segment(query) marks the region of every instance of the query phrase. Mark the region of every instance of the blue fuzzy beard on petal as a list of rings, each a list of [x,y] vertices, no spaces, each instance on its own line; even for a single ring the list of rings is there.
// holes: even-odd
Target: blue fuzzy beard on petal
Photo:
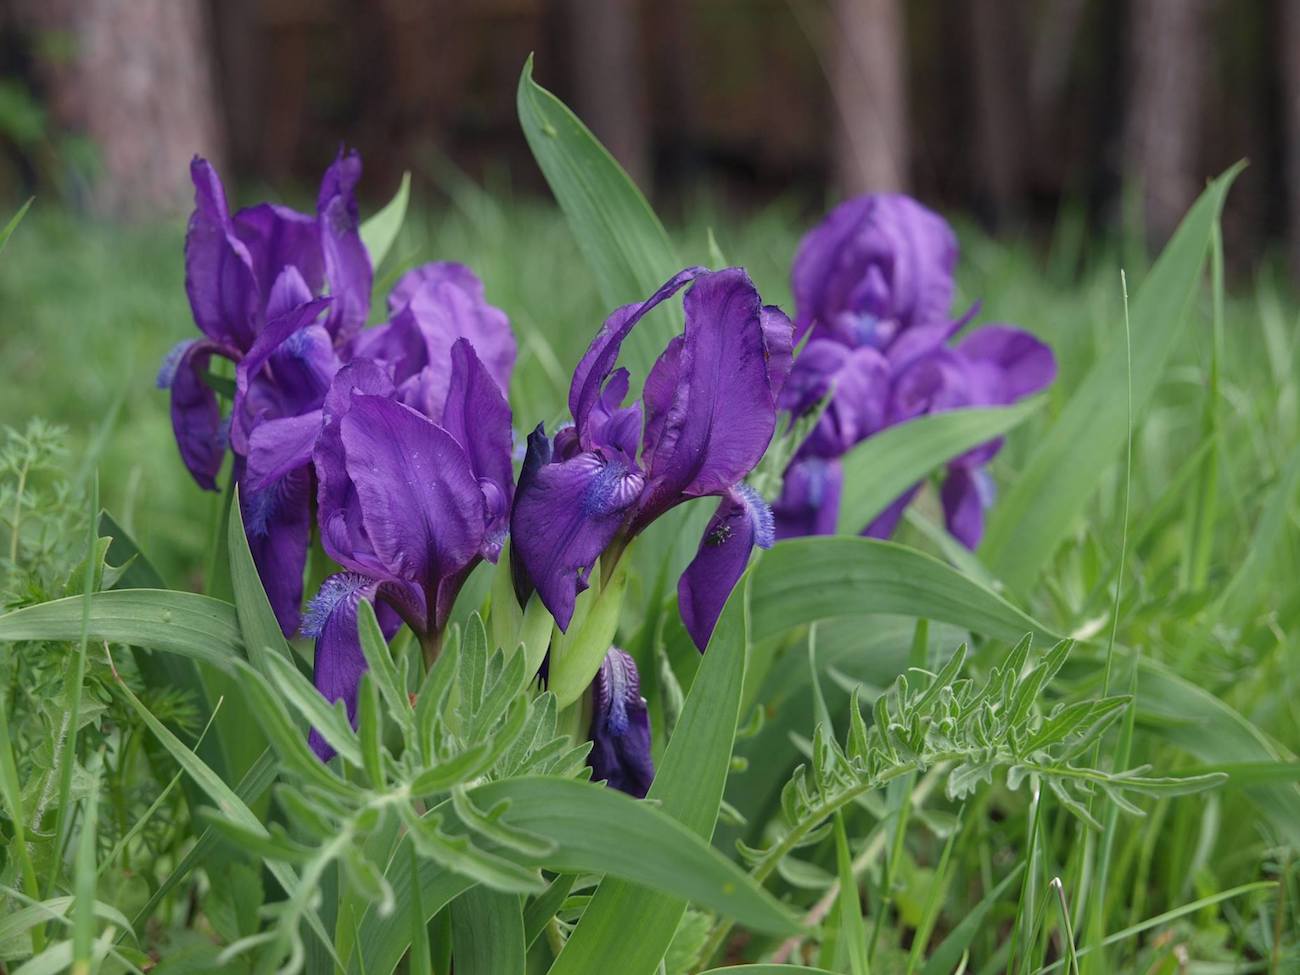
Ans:
[[[356,573],[340,573],[328,577],[322,584],[318,592],[309,602],[303,615],[300,631],[305,637],[319,637],[330,616],[339,603],[367,586],[375,584],[373,580]]]
[[[197,340],[187,339],[177,343],[168,351],[162,360],[155,380],[157,389],[170,389],[174,382],[177,371],[184,356]]]
[[[775,540],[775,521],[772,509],[757,491],[746,482],[735,485],[734,491],[744,505],[754,529],[755,543],[759,548],[767,549],[773,545]]]

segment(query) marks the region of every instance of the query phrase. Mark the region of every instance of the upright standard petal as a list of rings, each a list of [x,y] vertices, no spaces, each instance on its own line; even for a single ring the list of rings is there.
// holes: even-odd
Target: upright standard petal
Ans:
[[[862,196],[839,205],[801,241],[792,270],[792,286],[796,307],[796,343],[814,325],[819,333],[850,345],[869,345],[882,349],[905,329],[946,320],[954,289],[953,274],[958,254],[955,236],[943,219],[911,198],[895,193]]]
[[[723,492],[744,478],[762,457],[776,428],[775,404],[769,379],[759,294],[743,269],[700,274],[684,298],[686,323],[673,403],[664,420],[658,442],[652,445],[653,463],[647,468],[648,496],[638,513],[634,532],[684,498]]]
[[[442,426],[464,449],[484,496],[486,524],[481,554],[494,563],[499,554],[507,531],[514,490],[512,464],[513,445],[510,408],[501,390],[491,377],[467,340],[459,339],[453,347],[450,387],[442,417]]]
[[[671,297],[686,284],[703,274],[707,274],[707,268],[691,267],[677,273],[644,302],[622,306],[609,316],[575,369],[570,388],[568,403],[578,433],[585,448],[589,449],[584,430],[587,418],[601,397],[607,379],[614,370],[622,342],[641,319],[661,303]]]
[[[213,167],[197,155],[190,166],[195,190],[195,209],[190,216],[185,243],[185,287],[195,321],[201,331],[213,341],[243,351],[250,348],[260,324],[260,294],[248,248],[234,233],[222,184]]]
[[[890,373],[888,362],[881,353],[870,347],[851,348],[827,339],[813,339],[807,345],[792,369],[783,390],[780,405],[795,416],[800,416],[810,411],[833,390],[834,394],[800,452],[824,457],[838,457],[861,440],[878,431],[885,423],[889,399]]]
[[[347,471],[347,459],[341,432],[342,421],[350,409],[354,395],[390,396],[393,391],[392,381],[384,368],[369,359],[358,359],[343,367],[336,375],[324,403],[320,433],[313,449],[313,461],[317,476],[317,514],[323,547],[333,560],[356,572],[383,575],[385,571],[373,549],[364,525],[359,497]]]
[[[285,269],[277,280],[268,310],[275,314],[258,335],[236,370],[236,390],[232,412],[231,440],[237,452],[246,453],[249,434],[260,414],[270,412],[273,418],[296,415],[319,408],[338,364],[327,334],[319,329],[319,341],[312,342],[313,336],[300,334],[307,330],[330,303],[330,298],[312,299],[305,282],[295,267]],[[255,394],[252,387],[275,356],[281,366]]]
[[[324,284],[324,267],[318,218],[278,204],[262,203],[243,209],[234,215],[232,222],[234,232],[247,248],[254,277],[258,285],[261,303],[265,307],[270,303],[271,289],[286,267],[293,267],[304,280],[310,296],[321,292]]]
[[[571,620],[577,595],[588,587],[587,576],[599,556],[618,534],[628,511],[640,495],[645,482],[640,472],[619,458],[606,456],[603,452],[588,451],[561,463],[544,464],[530,478],[521,477],[511,518],[512,549],[561,630],[566,630]]]
[[[769,548],[775,540],[775,528],[772,510],[757,492],[747,484],[739,484],[725,494],[706,528],[696,555],[680,579],[678,586],[679,607],[684,624],[699,650],[704,651],[728,597],[745,569],[753,547]]]
[[[593,715],[590,733],[593,747],[588,759],[595,781],[604,780],[610,787],[639,798],[645,798],[653,779],[654,771],[651,756],[651,729],[645,700],[641,697],[639,675],[633,658],[618,648],[610,648],[593,682]]]
[[[354,191],[361,175],[361,161],[356,151],[344,154],[341,150],[339,156],[326,172],[321,185],[318,200],[318,215],[325,276],[334,301],[326,321],[328,331],[338,339],[346,339],[364,327],[369,311],[373,271],[359,231],[359,213]]]
[[[769,305],[761,309],[761,325],[763,333],[770,389],[774,398],[779,396],[793,364],[793,324],[787,315],[778,307]]]
[[[527,437],[525,454],[521,467],[516,489],[516,498],[530,488],[535,481],[538,473],[543,467],[551,463],[553,453],[551,440],[545,435],[544,424],[539,423]],[[516,553],[512,555],[511,564],[512,582],[516,597],[521,607],[525,607],[536,587],[517,552],[516,542]],[[513,522],[514,505],[512,505],[511,517]]]
[[[392,577],[418,582],[431,592],[442,579],[464,568],[478,553],[485,527],[485,502],[464,450],[447,432],[413,410],[384,397],[355,394],[340,426],[347,474],[355,489],[366,534],[378,559]]]

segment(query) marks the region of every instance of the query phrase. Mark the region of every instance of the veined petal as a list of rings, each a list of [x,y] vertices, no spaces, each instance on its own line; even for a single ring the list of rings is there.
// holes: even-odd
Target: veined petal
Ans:
[[[233,216],[233,231],[247,248],[254,277],[257,282],[263,307],[269,305],[273,285],[287,267],[295,268],[304,281],[309,292],[307,298],[320,292],[324,283],[324,268],[319,225],[315,217],[278,204],[262,203],[241,210]]]
[[[958,253],[955,236],[942,218],[907,196],[895,194],[875,194],[855,198],[839,205],[801,241],[794,263],[791,283],[796,305],[796,343],[815,325],[819,334],[849,344],[883,348],[901,332],[913,327],[946,321],[954,289],[953,275]]]
[[[265,421],[255,425],[249,437],[245,471],[242,483],[249,491],[263,491],[291,471],[311,464],[314,448],[322,427],[322,411],[318,409],[300,415]]]
[[[303,581],[311,527],[311,479],[309,467],[300,466],[259,491],[241,492],[241,511],[251,552],[268,599],[284,634],[290,636],[297,631],[303,594]]]
[[[643,799],[653,779],[654,771],[651,756],[651,729],[645,700],[641,697],[639,676],[633,657],[616,648],[610,648],[593,682],[593,715],[590,733],[593,747],[588,759],[595,781],[604,780],[610,787]]]
[[[584,448],[590,449],[586,436],[585,426],[588,416],[600,398],[607,378],[613,370],[623,341],[637,323],[656,306],[673,295],[686,284],[708,270],[700,267],[691,267],[677,273],[644,302],[622,306],[609,316],[575,369],[569,392],[569,407]]]
[[[562,630],[567,630],[578,593],[587,588],[587,576],[598,557],[618,533],[628,510],[637,499],[645,482],[640,472],[617,458],[609,458],[598,452],[583,452],[568,461],[543,465],[526,479],[521,475],[511,520],[512,551],[517,554],[541,598]]]
[[[342,440],[341,422],[351,407],[353,395],[390,396],[394,387],[384,367],[368,359],[358,359],[343,367],[336,375],[326,398],[322,413],[322,426],[313,451],[313,460],[317,476],[317,509],[323,547],[333,560],[354,571],[386,576],[371,544],[363,522],[360,501],[347,470],[346,454]]]
[[[539,423],[528,436],[526,450],[517,483],[516,498],[532,486],[540,470],[552,462],[552,441],[545,435],[544,424]],[[521,557],[516,551],[511,560],[512,581],[516,596],[521,608],[526,606],[529,598],[535,590],[535,586],[524,565]],[[513,528],[513,505],[512,507],[512,530]]]
[[[440,580],[462,569],[478,554],[485,528],[484,498],[465,451],[447,432],[413,410],[384,397],[353,394],[351,407],[341,421],[341,439],[345,454],[346,471],[356,491],[365,530],[374,551],[391,576],[417,582],[432,591]]]
[[[452,361],[451,380],[441,425],[464,449],[474,476],[478,479],[485,500],[486,526],[481,554],[490,561],[495,562],[505,538],[514,491],[512,461],[513,445],[510,408],[504,396],[466,339],[459,339],[451,350]]]
[[[331,302],[330,298],[311,299],[301,275],[296,268],[288,267],[277,280],[268,309],[280,312],[266,324],[236,369],[236,391],[232,417],[231,440],[237,452],[246,453],[251,429],[261,414],[270,413],[273,419],[318,409],[338,364],[327,333],[320,328],[314,336],[308,329]],[[253,387],[274,357],[277,361],[275,375],[253,396]]]
[[[739,268],[699,275],[684,298],[686,323],[675,397],[653,452],[653,466],[648,468],[649,495],[638,514],[638,530],[663,511],[687,497],[721,493],[740,481],[761,460],[775,429],[775,404],[768,375],[759,295],[746,273]]]
[[[680,579],[678,586],[679,609],[686,628],[699,650],[704,651],[728,597],[747,565],[753,547],[769,548],[776,538],[773,512],[753,488],[743,483],[737,485],[724,496],[706,528],[696,555]]]
[[[840,460],[809,456],[795,461],[786,471],[781,496],[773,506],[776,539],[783,539],[816,535],[831,535],[836,533],[843,477],[842,466]]]
[[[260,322],[260,297],[249,250],[233,231],[223,186],[213,167],[196,155],[190,167],[195,190],[195,210],[190,215],[185,244],[186,290],[196,324],[213,341],[244,351],[252,344]]]
[[[779,396],[793,364],[793,324],[787,315],[779,307],[768,305],[761,308],[760,317],[766,356],[769,383],[774,400]]]
[[[324,174],[318,198],[318,214],[325,275],[333,300],[326,322],[327,329],[335,338],[345,339],[363,328],[368,317],[373,273],[368,254],[360,237],[358,208],[354,190],[361,177],[361,159],[355,151],[346,154],[341,152]]]
[[[811,410],[833,389],[834,395],[803,448],[805,452],[826,457],[838,457],[864,438],[878,431],[885,424],[890,384],[889,366],[883,354],[868,346],[852,348],[827,339],[813,339],[807,345],[792,369],[782,392],[781,406],[797,417]]]

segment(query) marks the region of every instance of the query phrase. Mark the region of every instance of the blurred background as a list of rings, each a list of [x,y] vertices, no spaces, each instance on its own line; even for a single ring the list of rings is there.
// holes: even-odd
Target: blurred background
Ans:
[[[196,334],[183,289],[183,233],[192,198],[188,163],[196,151],[216,161],[234,207],[269,198],[312,210],[319,176],[343,142],[363,152],[362,217],[390,200],[405,170],[413,174],[412,204],[402,235],[376,276],[374,322],[396,273],[420,261],[455,259],[473,266],[520,336],[520,356],[510,394],[517,417],[556,420],[573,365],[607,310],[531,155],[516,118],[515,93],[524,59],[535,54],[534,77],[578,111],[651,197],[685,263],[715,263],[714,239],[728,262],[746,266],[768,301],[789,306],[789,267],[800,236],[839,198],[866,190],[905,189],[954,221],[962,247],[956,307],[983,300],[983,320],[1014,322],[1052,341],[1062,365],[1053,411],[1123,325],[1120,266],[1133,287],[1205,180],[1245,156],[1251,162],[1229,197],[1223,227],[1230,284],[1223,369],[1240,383],[1236,416],[1256,449],[1244,484],[1259,485],[1278,462],[1273,448],[1300,442],[1300,347],[1292,268],[1300,267],[1300,0],[0,0],[0,225],[31,195],[37,200],[0,257],[0,427],[24,428],[34,416],[58,424],[78,485],[99,469],[105,503],[176,585],[198,585],[215,497],[198,490],[180,465],[156,368],[169,347]],[[1201,439],[1201,400],[1214,341],[1207,298],[1139,446],[1150,461],[1152,499]],[[998,462],[1014,471],[1015,448]]]
[[[1161,242],[1208,176],[1247,156],[1252,167],[1237,185],[1226,231],[1237,265],[1283,242],[1300,268],[1300,0],[3,0],[0,26],[0,199],[50,191],[86,211],[140,220],[186,208],[190,194],[186,162],[198,150],[244,187],[309,187],[341,141],[359,147],[367,164],[366,191],[385,200],[406,168],[434,191],[448,167],[528,193],[545,191],[515,120],[514,91],[522,61],[536,51],[536,78],[575,108],[669,217],[690,207],[701,195],[742,208],[787,198],[811,214],[837,194],[903,188],[937,206],[964,211],[1001,234],[1055,227],[1063,207],[1075,208],[1093,229],[1134,221],[1153,244]]]

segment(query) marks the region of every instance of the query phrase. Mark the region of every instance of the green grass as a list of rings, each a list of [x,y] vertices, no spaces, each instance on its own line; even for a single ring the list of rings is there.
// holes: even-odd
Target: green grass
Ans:
[[[825,844],[805,858],[825,875],[820,886],[784,870],[776,887],[801,911],[815,910],[838,871],[857,874],[865,900],[824,901],[841,926],[873,925],[871,972],[931,971],[909,950],[918,927],[935,951],[977,907],[988,918],[970,940],[971,971],[1038,971],[1045,962],[1068,960],[1068,971],[1173,971],[1184,952],[1203,972],[1294,971],[1298,952],[1296,840],[1246,787],[1264,781],[1295,794],[1294,755],[1300,748],[1300,543],[1296,483],[1300,454],[1300,309],[1279,279],[1265,272],[1232,282],[1219,310],[1208,286],[1194,304],[1185,337],[1133,429],[1131,472],[1117,450],[1077,526],[1017,604],[1052,631],[1088,640],[1064,671],[1062,694],[1101,693],[1113,605],[1119,605],[1112,690],[1127,691],[1133,683],[1132,650],[1173,678],[1141,677],[1127,765],[1151,764],[1158,775],[1210,771],[1200,747],[1207,716],[1185,709],[1199,688],[1250,721],[1281,761],[1228,768],[1229,787],[1208,794],[1140,800],[1144,817],[1097,815],[1113,830],[1105,837],[1088,830],[1046,789],[1034,800],[999,783],[953,803],[931,784],[888,793],[876,815],[853,806],[842,814],[848,845]],[[35,415],[68,427],[71,472],[99,471],[102,499],[174,587],[199,589],[215,501],[190,483],[172,443],[165,394],[152,386],[157,364],[171,345],[194,334],[182,286],[182,224],[130,229],[90,224],[45,208],[38,201],[0,258],[0,424],[20,427]],[[430,259],[463,259],[484,277],[489,299],[509,312],[522,350],[511,398],[521,425],[560,417],[570,369],[607,310],[565,223],[552,205],[501,199],[461,186],[447,209],[412,215],[382,270]],[[1010,321],[1046,337],[1057,351],[1062,373],[1044,408],[1017,428],[993,468],[1000,483],[1010,485],[1093,363],[1124,340],[1119,247],[1071,251],[1063,233],[1052,245],[996,243],[963,226],[959,303],[983,299],[982,321]],[[794,210],[780,206],[738,219],[709,209],[668,231],[687,262],[710,263],[710,229],[727,260],[747,266],[767,300],[788,306],[787,270],[802,226]],[[864,638],[861,626],[818,625],[824,689],[840,695],[834,680],[890,679],[911,651],[911,626],[889,639],[889,621],[876,634],[880,663],[852,656]],[[928,493],[899,539],[942,556],[948,554],[927,528],[937,509]],[[85,949],[87,853],[73,846],[78,861],[77,950]],[[130,825],[112,795],[99,813],[102,847]],[[143,893],[117,881],[100,886],[100,896],[132,915]],[[234,939],[236,905],[212,904],[218,934]],[[992,905],[981,901],[1020,862],[1025,873]],[[936,624],[929,635],[929,653],[951,652],[950,632]],[[1129,491],[1126,561],[1118,590],[1126,478]],[[1220,893],[1269,879],[1282,884],[1217,901]],[[30,866],[9,860],[4,883],[18,888]],[[805,737],[813,726],[811,710],[783,719]],[[1118,730],[1103,745],[1103,765],[1122,750]],[[1130,294],[1148,269],[1128,267]],[[166,784],[172,767],[158,764],[158,782]],[[854,955],[850,971],[864,971],[868,960]],[[1104,955],[1100,942],[1127,931]],[[960,811],[961,832],[946,832]]]

